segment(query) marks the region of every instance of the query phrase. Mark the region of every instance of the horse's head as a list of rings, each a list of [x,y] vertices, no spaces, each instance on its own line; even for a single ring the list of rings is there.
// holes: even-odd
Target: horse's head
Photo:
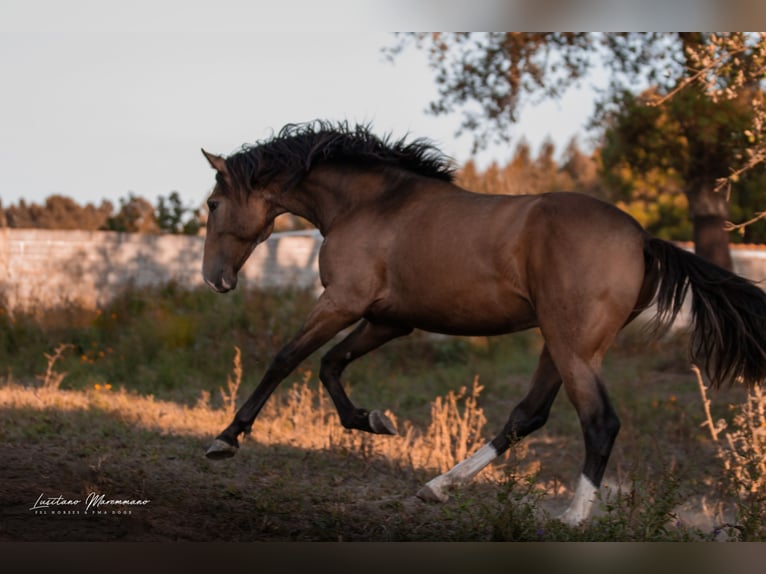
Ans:
[[[247,183],[230,172],[224,158],[202,151],[209,163],[217,171],[216,185],[207,202],[209,212],[207,222],[202,271],[205,282],[217,292],[223,293],[235,289],[237,282],[237,274],[256,246],[267,238],[272,232],[274,219],[279,212],[270,200],[271,194],[269,189],[251,190]]]

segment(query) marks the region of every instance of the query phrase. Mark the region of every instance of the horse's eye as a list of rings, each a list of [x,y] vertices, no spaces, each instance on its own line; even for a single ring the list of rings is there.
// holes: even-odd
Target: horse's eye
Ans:
[[[216,201],[211,199],[207,201],[207,205],[210,212],[214,212],[218,205],[218,201]]]

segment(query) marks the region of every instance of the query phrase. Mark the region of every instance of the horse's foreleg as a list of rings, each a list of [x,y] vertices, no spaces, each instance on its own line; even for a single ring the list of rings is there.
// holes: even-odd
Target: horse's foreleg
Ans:
[[[471,456],[443,474],[429,481],[416,495],[423,500],[445,502],[449,497],[446,491],[449,487],[469,480],[509,448],[512,443],[539,428],[546,422],[553,402],[561,385],[561,378],[546,348],[543,350],[528,393],[525,397],[513,410],[504,428],[494,439]]]
[[[329,297],[322,296],[297,335],[284,347],[279,352],[271,363],[258,386],[238,411],[232,422],[215,440],[206,454],[209,458],[218,459],[234,456],[238,448],[238,436],[244,432],[249,432],[256,417],[266,401],[282,380],[288,376],[300,362],[328,341],[341,330],[354,323],[359,317],[336,306]]]
[[[363,320],[344,340],[330,350],[321,360],[320,379],[331,396],[343,426],[350,429],[356,429],[378,434],[397,434],[393,423],[383,412],[376,410],[370,411],[356,407],[348,397],[341,383],[340,376],[350,362],[375,349],[394,338],[408,334],[413,330],[409,327],[378,324]]]

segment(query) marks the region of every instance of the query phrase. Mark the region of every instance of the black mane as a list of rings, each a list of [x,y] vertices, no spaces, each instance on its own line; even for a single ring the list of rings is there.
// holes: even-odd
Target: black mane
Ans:
[[[243,146],[242,150],[226,158],[227,168],[234,178],[252,188],[263,186],[275,177],[287,175],[291,180],[299,179],[314,166],[324,162],[343,162],[366,166],[379,165],[397,167],[417,174],[450,182],[454,181],[454,168],[451,160],[426,139],[417,139],[408,143],[405,138],[392,142],[389,135],[381,138],[371,133],[369,126],[361,125],[349,127],[347,123],[335,124],[323,121],[315,121],[303,124],[289,124],[282,128],[278,134],[270,139]]]

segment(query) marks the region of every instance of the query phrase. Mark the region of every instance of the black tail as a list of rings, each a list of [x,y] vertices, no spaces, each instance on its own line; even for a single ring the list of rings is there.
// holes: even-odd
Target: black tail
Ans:
[[[693,329],[691,355],[692,361],[703,369],[713,387],[742,380],[749,385],[763,384],[766,380],[766,293],[752,282],[661,239],[647,237],[644,247],[648,275],[656,275],[658,279],[655,301],[657,308],[656,318],[660,325],[668,326],[677,317],[690,287],[692,292],[691,307]]]

